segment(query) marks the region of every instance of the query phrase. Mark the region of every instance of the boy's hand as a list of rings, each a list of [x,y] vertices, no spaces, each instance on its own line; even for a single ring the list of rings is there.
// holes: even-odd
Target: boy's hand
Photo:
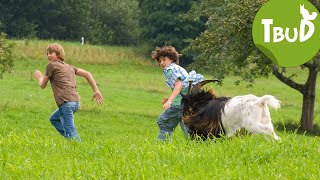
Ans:
[[[35,71],[35,75],[38,80],[42,80],[43,79],[43,75],[42,75],[41,71],[37,70]]]
[[[163,108],[166,109],[170,108],[172,102],[167,100],[165,104],[164,102]]]
[[[163,106],[168,100],[168,98],[163,98],[162,101]]]
[[[102,94],[98,91],[94,92],[94,93],[92,97],[92,100],[95,98],[98,105],[102,105],[103,101],[103,99]]]
[[[35,73],[35,75],[38,80],[39,86],[43,89],[45,88],[49,80],[49,77],[47,76],[42,76],[44,75],[40,72],[42,71],[36,70]]]

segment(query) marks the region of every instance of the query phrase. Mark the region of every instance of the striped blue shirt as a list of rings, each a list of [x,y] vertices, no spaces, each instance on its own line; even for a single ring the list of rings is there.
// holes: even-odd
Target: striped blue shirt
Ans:
[[[186,70],[180,66],[174,63],[172,63],[162,71],[165,76],[165,83],[171,88],[172,92],[175,86],[174,86],[177,80],[180,79],[182,84],[182,89],[181,93],[184,94],[188,93],[187,92],[188,83],[186,80],[188,76],[188,74]],[[174,105],[179,105],[181,104],[181,100],[182,98],[180,94],[178,94],[176,98],[173,100],[171,104]]]
[[[182,88],[184,89],[188,87],[188,82],[184,80],[186,80],[188,76],[188,74],[186,70],[180,66],[174,63],[171,63],[170,65],[166,67],[163,71],[163,73],[165,76],[165,82],[171,89],[172,91],[174,88],[174,86],[177,80],[180,79],[182,83]]]
[[[171,88],[172,92],[175,86],[174,86],[177,80],[180,79],[182,84],[182,89],[181,93],[186,95],[189,84],[189,80],[190,82],[191,80],[193,85],[199,82],[203,81],[203,75],[199,74],[197,74],[194,70],[192,71],[188,74],[186,70],[182,67],[174,63],[172,63],[162,71],[165,76],[165,83]],[[179,105],[181,104],[181,100],[182,98],[180,94],[178,94],[176,98],[172,101],[172,105]]]

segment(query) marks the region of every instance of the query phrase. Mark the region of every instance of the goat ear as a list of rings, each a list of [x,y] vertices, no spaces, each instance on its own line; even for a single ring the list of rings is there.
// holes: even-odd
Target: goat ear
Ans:
[[[207,83],[214,82],[218,82],[219,84],[220,80],[216,79],[212,80],[205,80],[200,82],[195,85],[194,86],[191,90],[192,95],[193,94],[196,94],[202,91],[201,88],[203,86],[207,84]]]

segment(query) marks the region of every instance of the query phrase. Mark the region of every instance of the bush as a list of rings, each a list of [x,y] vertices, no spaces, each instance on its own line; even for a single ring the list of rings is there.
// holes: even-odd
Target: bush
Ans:
[[[14,44],[7,41],[6,36],[4,33],[0,33],[0,79],[2,79],[5,72],[9,72],[10,73],[12,69],[14,64],[13,65],[14,60],[13,49]]]

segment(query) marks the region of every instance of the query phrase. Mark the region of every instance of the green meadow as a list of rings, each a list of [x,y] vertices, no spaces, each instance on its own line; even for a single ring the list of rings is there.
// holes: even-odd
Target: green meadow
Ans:
[[[46,55],[46,47],[51,41],[22,41],[14,41],[16,58],[13,72],[5,75],[0,81],[0,179],[191,179],[320,179],[320,151],[319,127],[320,121],[320,79],[318,78],[314,121],[315,127],[314,132],[306,133],[297,130],[300,120],[302,101],[302,95],[287,86],[272,76],[267,79],[257,79],[253,87],[248,88],[245,82],[237,86],[233,83],[238,77],[229,77],[225,79],[222,86],[208,85],[207,88],[214,88],[218,96],[232,96],[248,94],[262,95],[271,94],[281,101],[282,107],[276,111],[271,109],[271,116],[278,135],[282,138],[282,142],[276,142],[265,136],[257,135],[240,134],[230,139],[221,139],[205,141],[206,142],[185,140],[179,126],[175,131],[171,142],[164,143],[156,140],[158,129],[156,121],[162,110],[161,99],[171,94],[169,88],[165,85],[162,71],[155,62],[142,56],[138,47],[117,47],[81,45],[69,42],[60,42],[66,50],[66,62],[80,68],[90,71],[94,77],[105,100],[103,106],[98,106],[91,100],[92,94],[91,88],[84,78],[77,78],[77,87],[81,97],[81,108],[75,115],[75,123],[82,142],[69,141],[62,137],[49,122],[50,115],[57,107],[54,100],[50,84],[44,89],[40,88],[33,73],[37,68],[44,73],[47,62]],[[303,82],[306,76],[306,72],[294,68],[289,70],[297,73],[296,81]],[[205,75],[205,79],[215,78],[209,75]]]

